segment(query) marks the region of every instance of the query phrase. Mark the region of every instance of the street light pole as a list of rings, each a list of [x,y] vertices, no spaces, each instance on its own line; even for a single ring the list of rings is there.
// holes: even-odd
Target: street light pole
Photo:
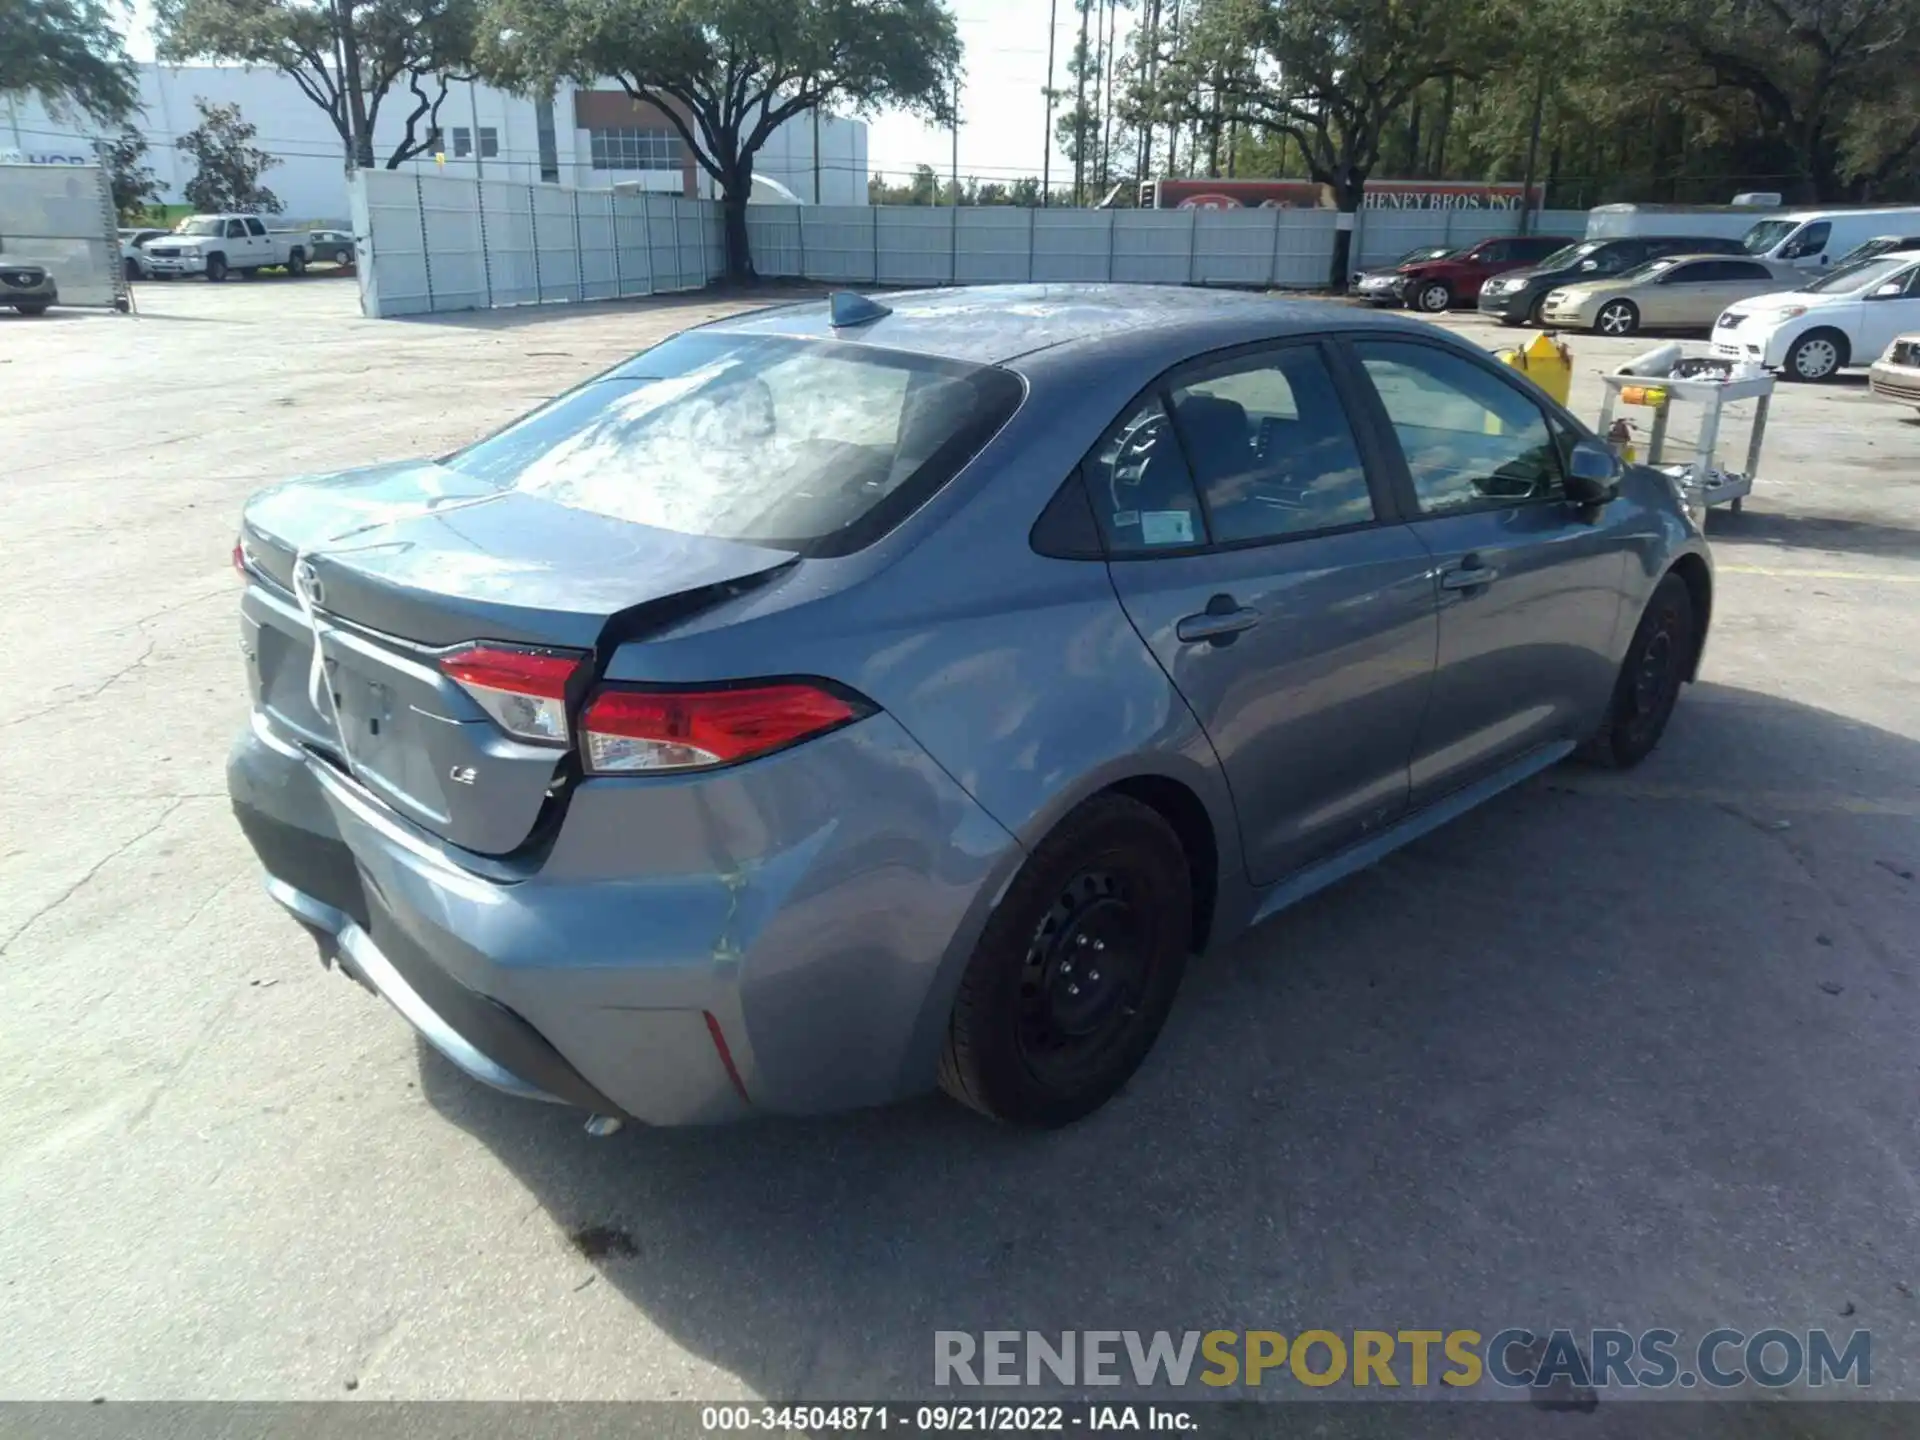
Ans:
[[[1055,42],[1058,0],[1051,0],[1047,54],[1047,77],[1045,93],[1045,122],[1043,138],[1043,157],[1040,205],[1044,208],[1049,204],[1050,180],[1050,161],[1053,142],[1053,122],[1055,59]]]

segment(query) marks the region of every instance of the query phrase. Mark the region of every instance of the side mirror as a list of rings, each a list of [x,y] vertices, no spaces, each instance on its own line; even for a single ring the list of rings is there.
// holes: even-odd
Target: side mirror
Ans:
[[[1597,261],[1590,259],[1581,261],[1579,268],[1581,272],[1591,272],[1596,271],[1599,267]]]
[[[1903,292],[1905,287],[1902,282],[1897,281],[1883,284],[1873,292],[1872,299],[1898,298]]]
[[[1575,443],[1568,457],[1565,489],[1569,500],[1578,505],[1600,505],[1612,500],[1618,494],[1622,464],[1608,447],[1597,441],[1583,439]]]

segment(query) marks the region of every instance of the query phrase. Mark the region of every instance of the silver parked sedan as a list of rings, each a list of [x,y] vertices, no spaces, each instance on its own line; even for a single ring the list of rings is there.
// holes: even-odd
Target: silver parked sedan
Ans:
[[[336,959],[470,1074],[506,1090],[663,1125],[878,1104],[934,1086],[1008,1121],[1057,1126],[1106,1102],[1142,1064],[1169,1012],[1189,952],[1222,941],[1574,752],[1629,765],[1652,750],[1701,654],[1712,600],[1708,549],[1660,472],[1619,466],[1581,424],[1485,354],[1421,323],[1319,305],[1170,288],[1017,287],[832,299],[728,319],[669,339],[454,455],[292,482],[251,501],[236,548],[253,716],[230,761],[231,799],[279,899]]]

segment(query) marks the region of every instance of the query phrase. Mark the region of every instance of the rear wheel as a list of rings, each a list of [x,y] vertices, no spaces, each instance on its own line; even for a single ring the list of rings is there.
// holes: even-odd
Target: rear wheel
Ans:
[[[1620,672],[1606,719],[1598,732],[1578,751],[1581,759],[1618,768],[1633,767],[1654,750],[1663,734],[1691,664],[1696,647],[1696,622],[1691,592],[1682,577],[1670,572],[1657,586],[1638,627]]]
[[[1837,332],[1823,329],[1810,332],[1794,344],[1785,358],[1784,370],[1788,377],[1799,381],[1816,382],[1832,378],[1845,364],[1848,357],[1846,339]]]
[[[1446,311],[1452,303],[1452,293],[1450,287],[1443,282],[1433,281],[1422,285],[1414,292],[1413,301],[1416,308],[1426,313],[1438,313]]]
[[[1614,300],[1603,305],[1597,313],[1593,327],[1595,333],[1612,337],[1626,337],[1636,333],[1640,324],[1640,316],[1636,306],[1625,300]]]
[[[1108,1100],[1139,1068],[1165,1021],[1183,973],[1191,935],[1193,897],[1187,859],[1174,830],[1158,812],[1123,795],[1096,796],[1064,820],[1031,855],[986,924],[956,996],[940,1067],[941,1084],[954,1098],[990,1116],[1016,1124],[1052,1128],[1080,1119]]]
[[[304,275],[306,268],[306,256],[302,250],[296,249],[291,252],[286,267],[289,274],[296,278]]]

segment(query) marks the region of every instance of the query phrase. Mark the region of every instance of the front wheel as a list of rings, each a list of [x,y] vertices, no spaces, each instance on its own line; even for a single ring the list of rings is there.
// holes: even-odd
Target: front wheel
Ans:
[[[1436,281],[1425,284],[1415,292],[1414,301],[1416,308],[1426,313],[1438,313],[1446,311],[1452,303],[1452,294],[1450,289],[1445,283]]]
[[[211,283],[222,283],[228,276],[228,264],[223,256],[215,255],[206,262],[205,272],[207,280]]]
[[[1680,576],[1670,572],[1661,580],[1647,606],[1621,668],[1605,722],[1577,753],[1582,759],[1616,768],[1629,768],[1644,759],[1658,746],[1692,662],[1696,646],[1697,623],[1690,589]]]
[[[1632,303],[1624,300],[1615,300],[1603,305],[1597,313],[1593,328],[1594,332],[1606,336],[1619,338],[1630,336],[1638,330],[1640,322],[1639,312]]]
[[[960,983],[940,1064],[940,1084],[951,1096],[989,1116],[1021,1125],[1052,1129],[1082,1118],[1110,1099],[1140,1067],[1170,1011],[1191,942],[1193,899],[1188,861],[1177,835],[1160,813],[1126,796],[1105,793],[1074,811],[1034,850],[989,919]]]
[[[49,307],[49,302],[19,302],[14,304],[13,308],[22,316],[38,316],[44,314]]]
[[[1818,382],[1832,378],[1846,363],[1847,357],[1845,339],[1833,331],[1817,330],[1807,334],[1794,344],[1785,358],[1784,370],[1787,376],[1797,381]]]

